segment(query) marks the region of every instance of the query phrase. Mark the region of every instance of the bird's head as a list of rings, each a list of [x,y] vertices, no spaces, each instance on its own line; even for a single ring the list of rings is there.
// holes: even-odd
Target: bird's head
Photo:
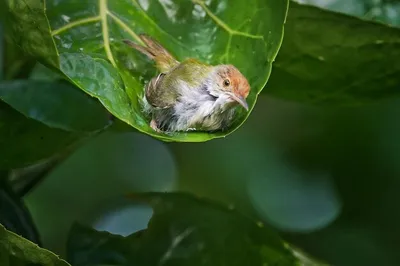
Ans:
[[[214,70],[212,74],[212,83],[208,90],[211,95],[223,101],[228,105],[232,105],[239,104],[248,111],[249,108],[246,99],[248,95],[250,90],[250,86],[247,80],[241,72],[237,68],[232,65],[219,65],[214,67]]]

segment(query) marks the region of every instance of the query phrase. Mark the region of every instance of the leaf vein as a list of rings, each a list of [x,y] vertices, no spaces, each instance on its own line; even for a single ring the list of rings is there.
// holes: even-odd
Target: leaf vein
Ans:
[[[256,35],[245,32],[237,31],[239,30],[234,30],[228,25],[213,13],[207,6],[203,0],[192,0],[193,3],[198,5],[203,8],[203,9],[212,20],[219,26],[226,31],[231,35],[237,35],[246,37],[254,39],[262,39],[265,38],[261,35]]]
[[[82,19],[77,20],[67,24],[55,30],[53,30],[51,34],[52,36],[57,35],[61,33],[74,27],[89,23],[96,22],[101,20],[101,17],[99,16],[93,16],[95,17],[90,17]]]
[[[161,32],[166,35],[171,37],[175,42],[187,50],[189,51],[193,50],[191,48],[187,46],[176,38],[167,32],[156,23],[146,12],[140,5],[137,1],[138,0],[131,0],[133,3],[140,11],[143,15],[144,18],[156,28]]]
[[[108,10],[107,9],[107,14],[122,28],[133,38],[141,44],[145,44],[143,42],[137,34],[128,27],[128,25],[111,12]]]

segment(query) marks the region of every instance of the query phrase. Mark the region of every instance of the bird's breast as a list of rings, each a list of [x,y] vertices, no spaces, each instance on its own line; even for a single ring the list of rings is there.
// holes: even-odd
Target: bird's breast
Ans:
[[[177,103],[174,108],[177,119],[177,126],[180,128],[195,128],[199,130],[213,131],[220,129],[225,125],[228,124],[231,119],[233,114],[232,110],[223,110],[223,107],[217,98],[210,95],[206,87],[204,85],[198,88],[182,87],[181,93]]]
[[[187,83],[181,80],[177,80],[175,85],[179,95],[173,107],[168,110],[157,111],[159,123],[168,128],[168,131],[185,131],[190,128],[194,128],[198,130],[211,131],[218,130],[228,125],[232,119],[234,112],[233,108],[226,110],[222,99],[211,96],[208,91],[207,84],[203,84],[197,87],[192,87]]]

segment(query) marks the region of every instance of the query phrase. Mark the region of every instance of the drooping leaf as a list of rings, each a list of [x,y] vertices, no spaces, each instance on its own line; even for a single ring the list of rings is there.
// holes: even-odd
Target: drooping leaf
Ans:
[[[138,34],[147,33],[159,41],[180,60],[191,56],[212,64],[231,63],[238,67],[248,79],[252,88],[248,99],[251,110],[254,106],[257,96],[267,82],[271,69],[271,65],[275,58],[283,38],[283,26],[287,12],[288,0],[223,1],[219,0],[207,1],[198,0],[148,1],[127,0],[115,1],[100,0],[96,1],[66,0],[58,1],[48,0],[45,7],[43,1],[29,0],[22,1],[9,0],[10,22],[13,31],[14,41],[22,47],[26,53],[35,56],[45,63],[59,69],[75,84],[87,93],[99,99],[104,106],[115,116],[140,131],[165,141],[204,141],[231,133],[243,123],[249,114],[238,110],[237,118],[231,129],[227,132],[211,134],[198,132],[178,133],[171,135],[155,133],[149,126],[149,119],[141,111],[141,101],[145,85],[156,73],[154,66],[144,57],[125,45],[121,40],[127,38],[138,42]]]
[[[46,81],[50,81],[65,80],[65,77],[60,73],[53,70],[40,63],[36,63],[31,72],[29,76],[30,81],[31,80]]]
[[[400,29],[342,14],[325,10],[315,7],[291,2],[285,27],[285,37],[281,48],[274,65],[270,80],[263,92],[271,95],[289,100],[322,105],[357,105],[378,102],[400,96]]]
[[[82,138],[87,136],[85,134],[65,131],[60,129],[51,128],[35,120],[27,118],[10,107],[6,104],[0,101],[0,169],[11,169],[26,166],[30,164],[49,157],[54,154],[63,150]]]
[[[88,96],[78,89],[65,82],[55,82],[24,80],[15,80],[0,83],[0,99],[27,117],[37,120],[50,127],[55,128],[62,129],[66,131],[91,132],[99,130],[109,125],[109,114],[97,100]]]
[[[107,264],[112,265],[166,265],[194,265],[232,265],[253,265],[299,265],[297,260],[276,234],[260,223],[252,220],[236,211],[207,200],[180,193],[150,193],[135,196],[136,200],[143,201],[151,205],[154,212],[147,229],[126,237],[97,231],[79,226],[73,226],[68,244],[68,259],[74,266]]]
[[[37,244],[41,244],[40,238],[35,225],[29,212],[24,203],[13,190],[5,177],[0,176],[0,223],[7,229]]]
[[[53,253],[45,249],[39,247],[35,244],[10,231],[6,230],[3,225],[0,224],[0,265],[5,266],[40,266],[70,266],[67,262],[61,259]]]
[[[64,81],[53,81],[14,80],[0,83],[0,169],[23,167],[49,157],[64,150],[72,144],[106,128],[110,125],[109,114],[97,100],[88,96],[70,84]]]

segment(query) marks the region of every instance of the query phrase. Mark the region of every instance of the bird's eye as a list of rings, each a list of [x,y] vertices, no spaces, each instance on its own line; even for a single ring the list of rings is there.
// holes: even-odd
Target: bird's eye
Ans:
[[[225,79],[223,83],[225,85],[223,86],[227,86],[226,87],[230,85],[230,83],[229,79]]]

